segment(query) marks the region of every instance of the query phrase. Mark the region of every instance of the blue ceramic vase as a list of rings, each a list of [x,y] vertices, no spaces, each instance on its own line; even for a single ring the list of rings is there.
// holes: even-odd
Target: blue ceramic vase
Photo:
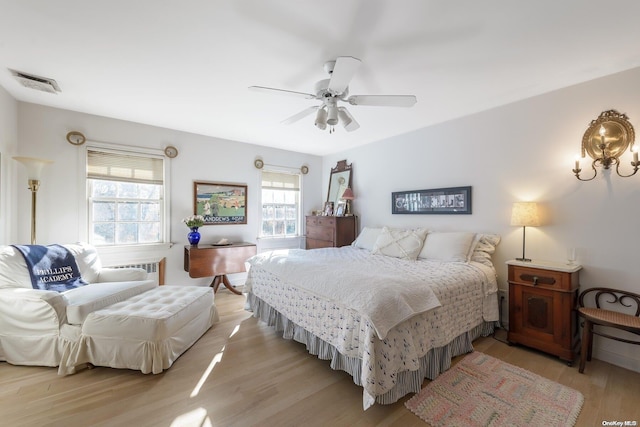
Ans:
[[[198,227],[191,227],[191,231],[187,235],[189,243],[193,246],[199,245],[198,244],[200,240],[201,236],[201,235],[198,230]]]

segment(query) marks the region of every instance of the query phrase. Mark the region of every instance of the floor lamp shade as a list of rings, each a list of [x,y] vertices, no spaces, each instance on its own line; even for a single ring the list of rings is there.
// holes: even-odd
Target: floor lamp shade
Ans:
[[[50,160],[28,157],[19,157],[13,157],[13,159],[24,165],[27,170],[28,178],[30,180],[40,180],[43,168],[48,164],[54,162]]]
[[[28,157],[21,157],[13,157],[13,159],[24,165],[27,170],[28,178],[28,187],[31,191],[32,196],[31,199],[31,244],[36,245],[36,219],[37,193],[40,183],[40,178],[42,173],[42,169],[48,164],[54,162],[50,160]]]
[[[513,226],[523,226],[523,249],[522,258],[516,258],[516,260],[523,261],[530,261],[532,260],[525,257],[526,227],[529,226],[539,226],[540,224],[537,205],[535,202],[515,202],[512,209],[511,224]]]

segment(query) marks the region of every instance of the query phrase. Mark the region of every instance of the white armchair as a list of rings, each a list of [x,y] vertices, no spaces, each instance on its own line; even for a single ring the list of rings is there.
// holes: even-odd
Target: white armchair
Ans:
[[[69,318],[81,318],[91,311],[99,309],[123,299],[156,287],[153,281],[147,279],[146,270],[137,268],[102,268],[97,252],[93,246],[86,244],[64,245],[74,256],[82,277],[89,285],[59,293],[54,291],[36,289],[32,287],[30,274],[23,256],[13,246],[0,246],[0,361],[23,365],[59,366],[64,340],[63,329],[71,324]]]

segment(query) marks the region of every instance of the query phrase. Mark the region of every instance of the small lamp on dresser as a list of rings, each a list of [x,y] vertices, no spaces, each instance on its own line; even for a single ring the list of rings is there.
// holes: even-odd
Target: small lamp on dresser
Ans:
[[[347,187],[341,197],[343,199],[346,201],[346,209],[345,216],[351,216],[353,215],[351,211],[351,201],[356,198],[355,197],[353,192],[351,188]]]

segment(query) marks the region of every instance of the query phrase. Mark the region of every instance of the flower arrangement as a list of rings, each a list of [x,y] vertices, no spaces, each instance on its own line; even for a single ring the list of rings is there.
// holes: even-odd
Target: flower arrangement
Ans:
[[[200,227],[204,225],[204,217],[201,215],[193,215],[191,216],[183,219],[182,222],[186,224],[188,228]]]

